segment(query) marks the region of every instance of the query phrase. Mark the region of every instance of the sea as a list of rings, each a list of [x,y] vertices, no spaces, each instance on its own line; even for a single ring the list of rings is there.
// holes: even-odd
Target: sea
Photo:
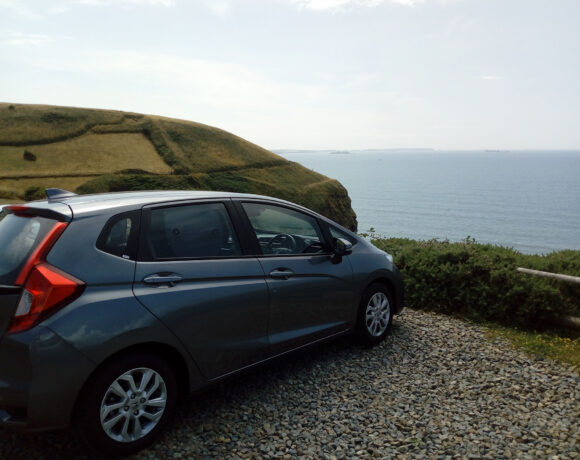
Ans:
[[[542,254],[565,249],[580,250],[580,151],[444,151],[424,149],[411,150],[303,151],[284,150],[275,152],[310,169],[339,180],[347,189],[357,216],[359,232],[367,232],[372,229],[376,235],[387,237],[402,237],[420,240],[434,239],[460,241],[468,237],[473,238],[478,242],[511,247],[523,253]]]

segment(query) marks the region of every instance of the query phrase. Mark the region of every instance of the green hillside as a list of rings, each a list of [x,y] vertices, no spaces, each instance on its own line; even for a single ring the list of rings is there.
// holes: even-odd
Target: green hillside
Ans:
[[[0,103],[0,203],[28,200],[42,198],[46,187],[57,187],[81,193],[153,189],[194,189],[231,191],[269,195],[299,203],[335,220],[352,230],[356,230],[356,219],[346,189],[337,181],[312,171],[223,130],[194,122],[126,112],[49,106]]]

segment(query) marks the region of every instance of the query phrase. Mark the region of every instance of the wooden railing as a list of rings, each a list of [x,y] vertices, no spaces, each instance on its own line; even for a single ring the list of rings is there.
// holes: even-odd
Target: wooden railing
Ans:
[[[545,277],[554,279],[566,282],[580,283],[580,277],[562,274],[559,274],[548,272],[518,267],[516,270],[519,272],[536,276]],[[580,331],[580,317],[571,316],[567,315],[560,315],[554,319],[556,324],[563,326],[572,328]]]
[[[528,274],[536,276],[551,278],[567,282],[580,283],[580,277],[572,276],[571,275],[559,274],[542,271],[518,267],[516,270],[519,272]]]

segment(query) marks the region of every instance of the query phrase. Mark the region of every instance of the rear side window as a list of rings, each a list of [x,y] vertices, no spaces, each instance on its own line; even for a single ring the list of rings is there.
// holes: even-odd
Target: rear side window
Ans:
[[[223,203],[203,203],[205,204],[184,205],[151,209],[144,236],[143,252],[146,259],[151,260],[232,257],[241,255],[241,250],[228,213]]]
[[[56,222],[48,218],[22,216],[14,214],[7,214],[3,211],[0,215],[0,285],[10,285],[15,282],[22,268],[25,264],[28,258],[36,248],[43,240]]]
[[[137,250],[138,231],[140,211],[133,211],[114,216],[107,222],[97,241],[97,248],[113,255],[127,259],[135,259]]]

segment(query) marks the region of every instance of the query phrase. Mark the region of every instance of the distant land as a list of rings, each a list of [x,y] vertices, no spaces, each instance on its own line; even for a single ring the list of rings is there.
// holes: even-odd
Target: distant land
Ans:
[[[337,149],[310,150],[306,149],[272,149],[271,151],[279,155],[282,155],[294,153],[319,153],[338,154],[361,153],[379,153],[386,152],[384,153],[401,152],[435,152],[436,150],[432,148],[389,148],[387,149],[355,149],[351,150]]]
[[[322,175],[223,130],[195,122],[127,112],[53,106],[0,103],[0,204],[44,198],[44,188],[55,187],[81,193],[92,193],[152,189],[193,189],[218,190],[269,195],[299,203],[333,219],[352,230],[357,230],[356,216],[346,189],[336,180]]]
[[[271,149],[271,151],[279,155],[296,154],[334,154],[338,153],[343,154],[350,154],[369,153],[378,154],[383,153],[387,154],[392,153],[446,153],[454,152],[459,153],[488,153],[492,154],[501,153],[501,154],[510,153],[518,154],[519,153],[545,153],[546,151],[555,152],[568,152],[579,153],[580,149],[478,149],[474,148],[466,149],[447,149],[425,148],[378,148],[374,149],[352,149],[348,150],[342,149]]]

